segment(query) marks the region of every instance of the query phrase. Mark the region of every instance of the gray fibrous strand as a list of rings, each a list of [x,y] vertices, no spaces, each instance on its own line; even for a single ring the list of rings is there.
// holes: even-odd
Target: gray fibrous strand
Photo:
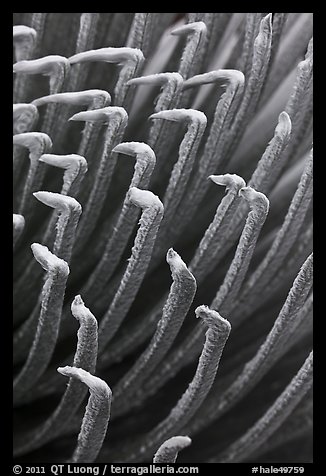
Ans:
[[[199,21],[188,23],[172,30],[171,34],[179,36],[187,35],[187,41],[179,64],[178,71],[179,73],[185,80],[197,73],[200,67],[203,45],[204,45],[207,32],[206,24],[202,21]],[[189,91],[182,92],[179,102],[180,107],[188,101]]]
[[[95,296],[102,292],[104,285],[109,281],[117,266],[131,234],[139,214],[138,208],[132,202],[127,192],[121,210],[101,258],[95,269],[90,276],[83,290],[86,295],[91,293]],[[112,152],[134,156],[136,161],[134,169],[134,173],[129,188],[134,187],[144,189],[148,187],[151,176],[155,166],[156,160],[154,152],[147,144],[136,142],[129,142],[127,143],[121,143],[114,148]]]
[[[313,179],[312,175],[313,169],[313,155],[312,151],[307,159],[306,165],[282,226],[279,230],[268,252],[258,267],[252,274],[249,279],[245,284],[239,298],[239,306],[232,306],[232,312],[234,319],[238,320],[238,316],[242,315],[241,319],[245,317],[252,309],[254,297],[258,295],[275,274],[281,265],[284,258],[291,249],[300,232],[303,223],[312,200],[312,195]]]
[[[20,61],[14,64],[13,69],[15,73],[32,74],[41,74],[49,77],[49,86],[50,94],[55,94],[61,92],[62,89],[70,68],[68,59],[59,55],[49,55],[49,56],[32,60],[26,60]],[[55,119],[56,105],[54,104],[48,104],[43,121],[42,127],[42,131],[50,135],[51,135]]]
[[[24,454],[43,445],[46,442],[53,440],[64,431],[76,413],[86,394],[87,390],[85,386],[76,379],[70,378],[68,385],[62,398],[58,406],[46,421],[32,432],[24,436],[15,445],[14,455]],[[73,366],[82,368],[91,373],[95,372],[97,356],[97,321],[93,314],[86,308],[79,294],[72,303],[71,308],[72,314],[78,321],[80,326],[77,335],[78,339],[77,346],[73,362]]]
[[[128,192],[129,198],[133,204],[143,209],[140,221],[140,226],[134,241],[134,245],[132,249],[132,253],[118,289],[110,306],[100,323],[99,346],[100,353],[102,353],[107,344],[116,333],[125,317],[140,286],[148,266],[159,227],[163,216],[164,208],[162,202],[152,192],[132,187]]]
[[[197,288],[195,279],[186,266],[178,254],[173,249],[169,249],[166,259],[170,266],[173,280],[169,295],[163,309],[162,314],[155,333],[152,338],[148,346],[130,369],[113,389],[114,397],[114,414],[115,416],[122,411],[126,406],[129,410],[138,389],[141,387],[142,383],[165,356],[173,342],[182,325],[184,319],[188,312],[194,297]]]
[[[43,154],[49,152],[52,147],[52,142],[50,138],[47,134],[35,132],[27,132],[20,134],[13,135],[13,144],[28,148],[30,164],[21,198],[17,193],[17,200],[19,204],[19,208],[18,209],[19,213],[29,217],[31,208],[30,201],[31,193],[37,191],[42,184],[45,170],[43,164],[40,164],[39,159]],[[18,167],[22,165],[20,160],[18,160]],[[14,167],[15,165],[15,159],[14,161]]]
[[[34,196],[41,202],[50,207],[55,208],[58,214],[58,217],[56,225],[56,235],[53,247],[53,251],[58,257],[64,259],[69,264],[74,244],[77,226],[82,212],[81,206],[77,200],[70,196],[49,192],[40,191],[34,193]]]
[[[139,48],[143,53],[146,59],[153,53],[153,44],[155,44],[173,17],[174,13],[135,13],[126,42],[126,46],[134,48]]]
[[[212,303],[212,307],[228,313],[230,305],[237,295],[247,272],[260,231],[266,219],[269,209],[269,202],[266,196],[262,193],[255,190],[251,187],[244,187],[237,192],[248,202],[250,209],[233,259],[222,285],[219,289]]]
[[[191,439],[186,436],[176,436],[170,438],[163,443],[159,448],[155,454],[153,459],[153,463],[175,463],[179,451],[184,448],[191,444]]]
[[[269,75],[269,79],[264,89],[261,99],[261,104],[265,104],[280,84],[280,83],[291,71],[302,58],[308,43],[313,33],[313,22],[311,16],[304,14],[299,14],[299,16],[294,23],[290,26],[289,17],[286,20],[278,50],[275,58],[270,58],[273,63]],[[273,39],[274,37],[274,22],[273,20]],[[272,39],[272,51],[274,41]],[[284,28],[289,26],[290,28]]]
[[[111,96],[107,91],[95,89],[90,90],[67,92],[52,94],[35,99],[32,104],[39,108],[45,105],[54,103],[57,104],[60,109],[60,115],[64,120],[57,121],[54,125],[54,129],[51,136],[54,137],[54,144],[58,145],[58,137],[63,138],[67,132],[66,121],[69,116],[70,107],[77,106],[83,107],[86,106],[88,110],[100,109],[109,106],[111,101]],[[83,131],[78,153],[82,155],[92,156],[94,144],[98,136],[99,125],[87,122]]]
[[[77,39],[76,44],[76,54],[92,49],[94,45],[96,34],[97,29],[100,18],[100,13],[82,13],[80,17],[80,25]],[[68,81],[67,88],[70,91],[77,91],[84,81],[88,72],[84,65],[76,64],[71,70]]]
[[[300,62],[297,67],[297,72],[295,81],[292,93],[287,103],[286,107],[286,111],[293,120],[299,112],[300,105],[303,101],[304,96],[309,85],[313,74],[313,40],[311,39],[309,43],[305,59]]]
[[[220,165],[220,161],[223,156],[225,136],[222,132],[228,129],[233,118],[234,113],[237,109],[243,93],[244,81],[244,76],[240,71],[232,70],[219,70],[214,71],[188,79],[184,84],[184,87],[192,87],[198,84],[203,84],[217,81],[226,86],[226,90],[217,103],[213,121],[210,128],[210,132],[205,144],[196,168],[196,172],[192,178],[188,188],[176,213],[176,221],[174,229],[170,231],[171,239],[179,234],[190,220],[196,211],[208,188],[207,179],[208,175],[215,174]]]
[[[13,133],[18,134],[30,131],[30,129],[34,126],[37,121],[39,116],[37,108],[33,104],[27,103],[17,103],[13,105]]]
[[[264,14],[262,13],[246,13],[245,22],[246,22],[245,35],[242,48],[242,53],[239,57],[237,63],[237,68],[243,72],[246,78],[250,74],[252,66],[253,57],[252,52],[254,45],[255,39],[258,33],[260,24]]]
[[[311,388],[302,399],[299,405],[297,405],[289,416],[279,429],[273,433],[260,445],[256,449],[253,453],[251,453],[250,459],[253,460],[256,454],[260,452],[262,454],[278,448],[283,447],[296,439],[298,442],[300,437],[311,437],[313,426],[313,392]]]
[[[15,55],[16,61],[19,61],[29,59],[33,49],[35,42],[37,34],[34,28],[28,27],[24,25],[17,25],[13,27],[13,43],[15,51]]]
[[[112,150],[120,140],[124,132],[127,122],[128,115],[124,109],[120,107],[110,107],[92,111],[88,111],[75,114],[70,120],[78,121],[78,120],[94,122],[106,122],[108,125],[105,133],[101,155],[93,185],[86,202],[80,224],[78,230],[75,253],[79,252],[86,243],[95,227],[104,203],[113,174],[117,159],[116,155],[112,155]]]
[[[112,48],[102,48],[79,53],[69,58],[69,63],[72,65],[83,62],[88,62],[101,61],[111,63],[116,63],[123,66],[120,71],[119,76],[114,91],[115,102],[116,106],[122,106],[129,110],[130,102],[130,98],[128,81],[134,77],[140,70],[144,61],[144,56],[141,50],[136,48],[123,47],[119,48]]]
[[[102,446],[103,441],[105,437],[110,416],[112,393],[108,385],[101,379],[92,375],[88,372],[80,368],[65,366],[57,369],[59,373],[69,377],[77,379],[89,387],[90,395],[78,437],[77,446],[71,458],[68,462],[77,463],[92,463],[96,458]]]
[[[168,72],[164,73],[158,73],[139,77],[129,80],[128,85],[145,85],[154,86],[158,85],[161,87],[160,92],[156,100],[154,107],[154,113],[175,108],[177,107],[179,95],[183,84],[183,78],[179,73],[173,72],[174,73]],[[161,129],[160,123],[154,122],[151,126],[148,136],[148,143],[153,147],[157,140]]]
[[[232,210],[234,210],[241,198],[239,196],[239,190],[246,186],[245,181],[241,177],[234,174],[226,174],[224,175],[212,175],[208,178],[217,185],[221,185],[226,187],[226,194],[221,201],[217,208],[213,219],[200,242],[192,259],[189,266],[192,271],[195,275],[197,279],[201,281],[210,271],[216,264],[215,259],[220,247],[223,246],[221,241],[217,237],[223,235],[223,231],[229,226],[230,217],[232,216]]]
[[[171,220],[173,219],[180,202],[185,192],[189,179],[191,175],[196,156],[207,122],[206,116],[202,112],[190,109],[172,109],[153,114],[150,118],[157,120],[161,119],[176,122],[185,122],[187,125],[187,130],[180,145],[178,155],[178,159],[174,166],[170,175],[169,181],[164,194],[163,201],[165,212],[164,218],[160,232],[160,241],[165,244],[165,236],[171,228]]]
[[[165,110],[170,110],[175,109],[179,106],[181,92],[184,81],[182,77],[179,73],[174,72],[172,73],[161,73],[145,76],[131,80],[129,84],[143,84],[151,86],[161,85],[161,89],[159,94],[155,101],[154,108],[154,112],[155,114]],[[160,159],[167,156],[171,144],[166,145],[166,141],[174,127],[170,122],[162,121],[153,121],[147,134],[147,143],[154,149],[157,156]],[[164,164],[165,163],[159,160],[154,172],[154,177],[159,177]]]
[[[191,23],[200,21],[206,24],[206,32],[201,44],[200,54],[196,59],[196,71],[192,74],[197,74],[199,70],[204,71],[208,66],[209,61],[211,61],[211,57],[216,53],[216,46],[220,47],[223,34],[227,27],[229,22],[233,15],[229,13],[188,13],[188,22]]]
[[[230,323],[219,315],[216,311],[210,309],[206,306],[199,306],[195,312],[197,317],[201,318],[206,326],[206,340],[200,356],[195,374],[187,389],[176,404],[167,417],[142,438],[138,443],[129,445],[131,446],[125,449],[129,462],[137,461],[141,454],[145,459],[155,448],[159,444],[174,433],[179,431],[189,421],[201,404],[207,395],[214,381],[218,368],[220,359],[231,329]]]
[[[13,387],[14,391],[14,403],[19,404],[27,391],[35,384],[45,371],[48,365],[54,350],[57,340],[59,329],[63,301],[69,270],[67,263],[53,254],[45,247],[34,242],[32,249],[35,258],[47,272],[46,279],[42,291],[42,295],[41,310],[33,342],[29,352],[28,357],[22,368],[14,379]]]
[[[311,352],[298,372],[289,384],[275,402],[259,420],[241,437],[233,443],[221,454],[215,458],[208,461],[211,462],[218,462],[222,463],[233,462],[240,462],[247,458],[260,445],[282,424],[285,419],[294,409],[312,386],[313,370],[313,352]]]
[[[30,59],[33,53],[35,53],[35,48],[37,41],[39,38],[39,32],[36,31],[35,27],[30,27],[23,25],[17,25],[13,27],[13,41],[15,52],[15,59],[17,62]],[[20,102],[26,99],[27,86],[26,82],[23,77],[18,77],[15,81],[13,91],[13,97],[15,98],[16,102]]]
[[[259,101],[266,76],[271,52],[272,32],[271,14],[269,14],[261,20],[258,34],[255,39],[253,47],[252,62],[252,68],[249,76],[246,82],[245,88],[242,100],[232,125],[226,133],[228,140],[228,145],[224,153],[230,156],[238,144],[244,132],[247,121],[253,116]]]
[[[13,214],[13,248],[15,248],[15,246],[21,235],[23,231],[25,223],[25,220],[23,216],[19,214]]]
[[[76,199],[85,175],[88,169],[87,161],[83,156],[76,154],[61,155],[53,154],[44,154],[38,159],[41,161],[51,166],[60,168],[64,170],[63,179],[63,183],[62,188],[60,193],[63,195],[68,195]],[[52,226],[48,225],[48,230]],[[46,231],[45,235],[50,232]]]

